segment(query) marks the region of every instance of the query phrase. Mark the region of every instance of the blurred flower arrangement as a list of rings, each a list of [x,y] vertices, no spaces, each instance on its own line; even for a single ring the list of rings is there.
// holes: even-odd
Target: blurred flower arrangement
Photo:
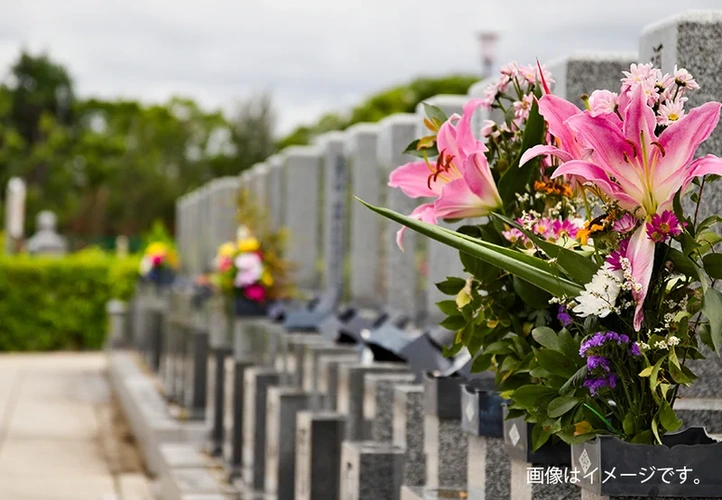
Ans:
[[[151,282],[162,285],[170,284],[173,280],[179,264],[178,256],[176,251],[172,244],[164,241],[155,241],[146,246],[141,259],[139,267],[139,272],[142,279]]]
[[[713,229],[722,219],[717,214],[700,221],[699,210],[705,186],[722,174],[722,159],[709,155],[694,159],[695,152],[717,126],[721,105],[713,101],[687,111],[687,95],[700,87],[684,68],[665,75],[650,64],[632,65],[622,78],[620,91],[598,90],[582,99],[584,110],[550,93],[551,76],[538,65],[532,68],[511,63],[503,68],[499,80],[489,87],[485,98],[469,101],[461,116],[446,118],[440,110],[427,105],[427,125],[433,134],[412,143],[407,152],[423,158],[393,171],[389,184],[410,196],[434,198],[407,216],[372,206],[374,211],[458,250],[468,278],[452,278],[436,286],[454,298],[438,304],[447,317],[442,325],[458,333],[448,353],[467,348],[475,356],[474,371],[495,370],[498,389],[513,400],[509,413],[536,423],[532,438],[536,450],[553,435],[573,444],[607,433],[634,443],[661,443],[661,436],[682,426],[673,409],[680,386],[690,385],[696,377],[686,362],[702,358],[702,343],[718,354],[722,339],[722,295],[712,285],[722,277],[722,261],[714,247],[722,240]],[[484,221],[453,231],[433,225],[440,219],[461,219],[485,216]],[[485,121],[481,131],[471,131],[472,114],[481,109],[502,116],[498,122]],[[690,193],[691,210],[683,210],[682,198]]]

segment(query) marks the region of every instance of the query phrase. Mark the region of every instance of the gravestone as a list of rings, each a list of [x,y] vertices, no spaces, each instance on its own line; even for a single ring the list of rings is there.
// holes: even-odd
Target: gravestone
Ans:
[[[269,217],[269,223],[274,230],[278,230],[285,225],[284,210],[288,198],[284,194],[286,191],[286,181],[283,167],[285,160],[283,152],[269,157],[266,161],[268,166],[267,185],[267,196],[266,205]]]
[[[323,275],[323,285],[326,290],[343,290],[344,280],[344,266],[347,243],[347,222],[349,170],[344,151],[344,134],[340,132],[328,132],[316,138],[315,143],[322,152],[323,186],[324,190],[323,199],[323,212],[322,233],[324,270]]]
[[[301,290],[317,290],[320,286],[320,278],[317,267],[320,256],[319,248],[320,236],[318,224],[319,219],[320,199],[319,179],[321,174],[321,154],[318,149],[311,147],[293,147],[285,149],[286,165],[286,181],[284,195],[286,202],[285,223],[289,233],[287,249],[287,258],[294,266],[293,280]]]
[[[372,374],[366,375],[366,385],[364,395],[364,417],[370,424],[370,439],[377,442],[393,442],[394,389],[398,386],[412,383],[416,380],[414,375],[410,373],[390,374]]]
[[[639,44],[639,58],[641,62],[652,62],[664,72],[672,74],[676,66],[687,69],[701,88],[688,93],[689,101],[685,103],[686,112],[706,102],[722,100],[722,75],[719,70],[722,65],[722,11],[691,11],[667,18],[644,28]],[[707,359],[688,361],[687,365],[699,378],[689,387],[682,387],[679,393],[686,398],[709,398],[722,399],[722,385],[719,380],[722,364],[719,357],[703,346],[702,352]],[[699,220],[720,212],[722,204],[722,183],[705,184],[699,208]],[[697,156],[712,154],[720,156],[722,152],[722,128],[718,125],[710,137],[697,151]],[[702,425],[711,423],[714,414],[705,416],[687,407],[685,425]],[[687,196],[682,202],[686,212],[691,214],[697,206]],[[711,404],[701,399],[689,405],[702,409]],[[692,187],[689,191],[694,192],[699,188]]]
[[[346,439],[356,441],[362,441],[370,438],[369,422],[365,419],[364,410],[364,397],[366,385],[366,375],[374,373],[378,374],[387,373],[408,373],[407,367],[400,363],[374,363],[370,364],[357,363],[353,364],[338,364],[337,411],[347,417]]]
[[[417,267],[415,251],[417,236],[413,231],[407,231],[404,238],[405,252],[400,251],[396,243],[396,233],[400,226],[395,223],[379,218],[384,236],[382,245],[384,296],[385,301],[390,308],[404,312],[414,319],[420,315],[422,301],[417,291],[419,287],[419,271]],[[382,120],[379,125],[379,133],[377,143],[377,154],[382,180],[386,185],[390,174],[395,168],[418,159],[412,156],[403,154],[408,145],[416,139],[416,129],[418,117],[414,114],[394,114]],[[402,214],[410,214],[417,205],[419,200],[410,199],[398,189],[386,187],[383,191],[379,204]]]
[[[345,345],[337,345],[329,343],[313,343],[305,346],[305,351],[303,367],[304,372],[302,386],[305,391],[319,391],[319,361],[322,356],[335,355],[349,355],[355,359],[359,356],[356,347]]]
[[[283,387],[270,387],[268,393],[266,412],[267,416],[266,427],[266,459],[264,489],[266,494],[278,500],[294,500],[295,487],[296,455],[296,418],[298,412],[309,408],[314,395],[295,388]]]
[[[302,411],[297,414],[296,441],[296,465],[295,500],[337,500],[339,496],[341,445],[344,437],[345,419],[342,415],[332,412]]]
[[[57,217],[52,211],[41,211],[37,217],[37,231],[27,242],[27,249],[31,254],[42,255],[63,255],[67,253],[68,248],[67,241],[56,232]]]
[[[345,441],[342,446],[340,500],[395,500],[399,499],[401,471],[403,462],[403,451],[389,443],[377,443],[369,441],[354,442]]]
[[[321,354],[317,361],[318,367],[317,366],[318,376],[317,383],[318,391],[326,395],[326,409],[333,411],[338,410],[338,381],[339,367],[344,364],[357,364],[360,357],[356,354]]]
[[[253,491],[263,491],[264,486],[266,455],[266,416],[268,388],[278,385],[281,376],[275,369],[266,367],[253,367],[245,371],[244,390],[243,448],[242,453],[243,459],[242,478],[246,487]]]
[[[353,198],[351,202],[350,255],[350,275],[349,284],[351,302],[362,308],[374,308],[379,306],[382,281],[380,252],[382,247],[381,230],[381,218]],[[376,152],[379,126],[375,124],[359,123],[346,130],[346,153],[349,159],[352,195],[366,202],[376,206],[380,205],[382,184],[387,180],[381,173]]]
[[[224,443],[224,452],[230,481],[241,477],[243,462],[243,453],[245,422],[246,415],[244,411],[245,387],[244,381],[246,372],[254,366],[254,361],[234,352],[232,361],[233,365],[232,372],[232,390],[226,404],[227,416],[224,423],[226,439]]]
[[[556,82],[553,86],[553,93],[572,102],[584,110],[585,106],[581,98],[584,95],[590,95],[594,90],[603,89],[618,93],[620,88],[620,81],[623,76],[623,71],[629,71],[631,64],[638,62],[638,55],[634,53],[600,53],[576,54],[557,59],[549,63],[548,68]]]
[[[21,179],[17,177],[13,177],[9,181],[6,188],[5,209],[5,250],[8,254],[18,252],[17,244],[22,241],[24,234],[25,208],[26,189],[25,182]]]
[[[430,239],[426,239],[428,278],[425,289],[426,293],[425,309],[429,320],[433,323],[438,323],[446,317],[436,306],[437,302],[448,299],[448,297],[439,291],[435,284],[444,281],[449,277],[465,277],[457,250]],[[438,107],[449,117],[463,114],[463,107],[469,100],[469,96],[455,95],[437,95],[423,101],[425,103]],[[431,133],[422,122],[426,116],[424,107],[421,102],[417,107],[416,112],[418,118],[416,131],[417,137],[422,137]],[[451,224],[439,220],[439,225],[450,229],[455,229],[470,222],[468,221]],[[435,160],[431,158],[430,163],[434,164]]]
[[[424,447],[424,390],[420,384],[395,386],[393,401],[394,408],[393,421],[393,444],[404,451],[404,461],[401,484],[411,486],[420,486],[426,484],[426,461]]]

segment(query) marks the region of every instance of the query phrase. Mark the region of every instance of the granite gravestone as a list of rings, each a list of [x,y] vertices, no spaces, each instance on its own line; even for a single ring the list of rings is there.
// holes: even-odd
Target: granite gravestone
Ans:
[[[296,467],[295,500],[335,500],[339,499],[339,493],[341,446],[344,436],[345,418],[338,413],[330,412],[302,411],[297,414],[296,439]]]
[[[412,373],[372,374],[366,375],[366,384],[364,396],[364,416],[370,428],[370,439],[377,442],[393,442],[394,391],[395,387],[412,383],[416,380]]]
[[[320,278],[317,268],[320,254],[319,249],[320,190],[319,183],[321,172],[321,154],[318,149],[311,147],[293,147],[285,149],[286,165],[286,181],[284,195],[286,206],[285,223],[289,233],[289,241],[287,247],[287,258],[294,266],[294,282],[302,290],[317,290],[320,286]]]
[[[425,310],[430,322],[437,323],[446,318],[436,305],[437,302],[448,299],[448,297],[439,291],[435,284],[444,281],[449,277],[464,277],[463,267],[459,259],[457,250],[430,239],[424,239],[427,252],[428,281],[425,287],[426,296]],[[456,95],[437,95],[423,101],[427,104],[438,107],[450,118],[454,115],[462,116],[464,106],[469,100],[468,96]],[[426,127],[423,122],[426,115],[424,106],[421,102],[417,107],[416,112],[418,118],[416,133],[417,137],[422,137],[432,133]],[[470,222],[449,224],[439,220],[440,226],[455,229]],[[436,159],[431,159],[433,165]]]
[[[18,177],[14,177],[9,180],[6,188],[5,209],[5,249],[6,253],[14,253],[18,250],[17,245],[22,239],[24,234],[25,209],[26,187],[24,181]]]
[[[379,306],[382,279],[380,253],[382,245],[380,217],[355,200],[351,200],[350,261],[350,274],[349,285],[351,302],[362,308],[374,308]],[[375,124],[359,123],[346,130],[346,153],[350,161],[351,194],[375,206],[379,206],[383,179],[378,165],[377,150],[377,142],[379,126]]]
[[[68,248],[67,241],[56,232],[57,217],[52,211],[41,211],[37,217],[37,231],[27,242],[27,248],[29,253],[37,255],[63,255],[67,253]]]
[[[403,311],[413,318],[417,318],[421,311],[421,300],[418,293],[420,272],[416,265],[415,252],[417,237],[413,231],[407,231],[404,238],[405,252],[401,252],[396,243],[396,233],[401,227],[397,224],[379,219],[384,235],[382,249],[384,264],[383,286],[385,303],[394,310]],[[418,117],[414,114],[394,114],[382,120],[379,125],[379,132],[377,144],[377,156],[381,173],[382,182],[386,185],[390,174],[395,168],[418,159],[412,156],[403,154],[408,145],[416,139],[416,128]],[[419,202],[410,198],[398,189],[386,187],[382,192],[380,204],[402,214],[410,214]]]
[[[553,93],[574,103],[584,110],[583,94],[589,96],[594,90],[603,89],[618,93],[620,88],[620,81],[623,76],[623,71],[629,71],[630,65],[638,61],[637,53],[605,53],[574,54],[549,62],[548,68],[555,82],[553,86]]]
[[[321,354],[317,362],[317,383],[318,391],[326,395],[326,400],[327,404],[326,409],[334,411],[338,409],[338,381],[339,367],[344,364],[355,364],[359,363],[359,358],[358,354],[331,354],[329,355]]]
[[[269,215],[268,222],[274,230],[278,230],[285,225],[284,214],[285,204],[288,199],[284,194],[286,191],[286,181],[283,167],[285,160],[283,153],[270,156],[266,161],[268,166],[267,187],[267,196],[266,205]]]
[[[403,451],[389,443],[377,443],[369,441],[345,441],[342,446],[340,493],[340,500],[395,500],[399,499],[401,471],[403,462]]]
[[[424,449],[424,397],[423,386],[416,385],[402,385],[394,387],[393,403],[394,407],[393,422],[393,444],[404,451],[404,461],[401,485],[420,486],[426,484],[426,461]]]

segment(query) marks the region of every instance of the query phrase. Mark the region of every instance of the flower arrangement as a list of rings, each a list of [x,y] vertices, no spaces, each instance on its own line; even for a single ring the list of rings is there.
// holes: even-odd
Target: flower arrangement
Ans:
[[[168,284],[172,281],[179,264],[178,255],[172,244],[161,241],[156,241],[146,246],[141,259],[139,268],[139,272],[142,279],[160,284]]]
[[[535,450],[553,436],[575,444],[605,433],[633,443],[661,443],[662,435],[682,426],[673,409],[680,387],[692,384],[696,376],[687,365],[690,360],[702,358],[702,344],[718,353],[722,340],[722,295],[711,285],[722,276],[722,260],[713,248],[722,240],[713,229],[722,219],[715,215],[699,221],[699,209],[705,186],[722,174],[722,159],[709,155],[694,159],[696,151],[718,125],[721,104],[712,101],[693,109],[685,109],[688,93],[700,88],[684,68],[665,75],[650,64],[633,65],[623,76],[620,91],[598,90],[582,98],[583,109],[550,93],[551,77],[539,66],[527,67],[511,64],[503,68],[500,80],[489,88],[485,99],[469,101],[461,116],[444,117],[437,108],[427,107],[427,125],[435,134],[415,142],[408,149],[423,159],[397,168],[388,185],[401,188],[408,196],[435,198],[406,217],[383,208],[369,207],[388,218],[459,250],[468,278],[452,278],[436,286],[455,299],[438,303],[448,318],[441,325],[458,332],[450,353],[466,347],[475,357],[474,370],[495,370],[498,389],[511,399],[510,416],[524,416],[535,425],[533,436]],[[477,139],[470,127],[472,113],[479,107],[501,112],[503,123],[486,122]],[[435,225],[438,219],[460,219],[485,216],[484,221],[453,231]]]
[[[264,253],[258,240],[252,236],[247,227],[241,225],[238,230],[237,241],[225,243],[219,247],[215,261],[215,268],[218,279],[218,284],[222,292],[229,296],[240,297],[256,304],[264,304],[268,298],[268,290],[274,283],[273,277],[264,262]]]

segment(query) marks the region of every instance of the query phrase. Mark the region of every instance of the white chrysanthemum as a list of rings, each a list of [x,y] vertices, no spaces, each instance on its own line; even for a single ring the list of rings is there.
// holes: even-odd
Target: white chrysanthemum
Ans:
[[[576,299],[577,304],[572,311],[579,316],[583,317],[594,315],[603,318],[615,311],[615,305],[621,290],[621,285],[623,282],[623,272],[620,270],[612,270],[609,264],[605,264],[595,275],[590,283],[585,285],[585,290],[581,292]]]

